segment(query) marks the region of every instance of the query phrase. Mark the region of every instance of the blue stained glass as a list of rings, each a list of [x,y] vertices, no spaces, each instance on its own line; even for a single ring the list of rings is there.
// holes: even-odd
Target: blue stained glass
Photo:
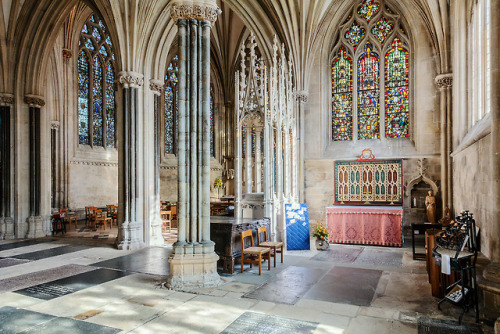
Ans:
[[[94,15],[92,15],[89,20],[90,22],[94,22],[95,23],[96,22],[95,19]]]
[[[101,21],[103,20],[99,20],[99,25],[104,32],[106,31],[106,28],[103,22]]]
[[[103,146],[103,84],[103,70],[102,65],[100,60],[97,56],[94,58],[93,69],[93,146]]]
[[[165,88],[165,112],[164,116],[165,128],[165,135],[164,139],[165,151],[166,154],[174,154],[174,123],[175,119],[174,104],[175,103],[174,98],[174,90],[170,85]]]
[[[108,55],[106,48],[103,44],[99,50],[99,54],[100,52],[103,56],[107,57]]]
[[[94,27],[92,34],[93,37],[99,42],[101,39],[101,35],[98,29]]]
[[[88,33],[88,29],[86,24],[84,24],[82,31],[82,33]]]
[[[83,50],[79,52],[78,63],[78,84],[79,88],[78,97],[78,128],[79,144],[89,145],[89,108],[88,104],[89,92],[89,62],[87,56]]]
[[[113,86],[114,80],[114,70],[112,64],[108,63],[106,70],[106,146],[111,148],[115,146],[115,95]]]
[[[89,39],[88,38],[85,42],[85,47],[89,49],[90,50],[94,50],[94,46],[91,40]]]
[[[105,40],[108,45],[111,46],[112,46],[112,45],[111,41],[110,36],[107,36],[106,40]]]

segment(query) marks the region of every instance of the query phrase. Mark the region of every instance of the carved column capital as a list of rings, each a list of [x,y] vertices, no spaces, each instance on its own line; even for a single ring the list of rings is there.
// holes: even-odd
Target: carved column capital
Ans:
[[[308,102],[309,94],[307,91],[301,90],[303,91],[298,91],[296,94],[296,98],[298,102],[306,103]]]
[[[135,87],[139,87],[143,86],[144,82],[144,78],[142,74],[130,71],[123,71],[118,73],[118,82],[123,85],[124,88]]]
[[[50,126],[51,124],[51,129],[56,129],[54,130],[58,131],[60,127],[60,122],[58,121],[51,121]]]
[[[5,93],[0,93],[0,105],[12,105],[14,102],[14,98],[13,94]]]
[[[162,91],[164,87],[164,82],[155,79],[151,79],[150,82],[150,90],[156,95],[161,95]]]
[[[451,88],[453,83],[453,74],[451,73],[448,73],[444,74],[440,74],[435,77],[435,81],[438,88],[442,89]]]
[[[44,106],[45,106],[45,101],[43,97],[41,96],[29,94],[26,94],[24,100],[25,103],[27,104],[31,107],[35,107],[40,108]]]
[[[213,25],[217,19],[217,16],[222,13],[215,3],[213,4],[198,3],[185,1],[181,1],[173,4],[170,11],[171,16],[175,23],[180,19],[187,19],[185,20],[194,19],[204,21],[209,21]]]
[[[63,48],[62,51],[62,53],[64,60],[66,63],[69,62],[69,59],[72,58],[73,54],[71,50],[66,48]]]

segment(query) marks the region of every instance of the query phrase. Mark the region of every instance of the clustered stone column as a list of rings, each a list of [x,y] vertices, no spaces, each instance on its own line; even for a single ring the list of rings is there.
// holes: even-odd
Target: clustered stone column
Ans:
[[[28,218],[28,232],[25,238],[37,238],[44,237],[45,233],[43,231],[43,218],[40,214],[41,197],[41,157],[40,153],[41,149],[40,142],[40,134],[41,130],[40,125],[40,118],[41,108],[46,104],[42,97],[35,95],[25,95],[25,103],[29,105],[29,141],[30,157],[29,161],[30,189],[30,215]]]
[[[256,129],[255,134],[255,192],[259,193],[262,192],[262,187],[261,189],[262,181],[261,154],[261,138],[262,128],[263,127],[259,126],[254,129]]]
[[[167,282],[169,288],[186,291],[217,286],[222,282],[217,273],[217,256],[214,251],[214,244],[210,239],[210,44],[210,29],[220,11],[213,0],[199,4],[195,1],[182,1],[173,3],[170,14],[178,26],[178,55],[179,59],[178,108],[177,148],[178,166],[178,239],[173,246],[173,255],[169,258],[170,268],[170,275]]]
[[[0,159],[0,240],[5,239],[14,239],[14,225],[11,210],[11,126],[11,106],[15,100],[11,94],[2,94],[0,97],[0,150],[1,154]]]
[[[245,183],[246,193],[252,193],[252,129],[251,125],[247,124],[245,134],[245,144],[246,142],[245,150],[245,172],[246,176],[245,179]]]
[[[451,169],[452,171],[450,154],[451,150],[451,140],[450,136],[451,126],[451,98],[453,79],[453,75],[450,73],[437,75],[435,79],[437,87],[440,89],[441,123],[441,145],[440,149],[441,153],[441,182],[442,212],[444,212],[446,207],[452,209],[452,190]]]

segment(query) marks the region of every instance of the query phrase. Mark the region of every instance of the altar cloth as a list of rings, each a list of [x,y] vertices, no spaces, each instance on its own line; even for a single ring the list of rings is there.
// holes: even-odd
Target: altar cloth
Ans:
[[[327,227],[329,234],[329,242],[334,243],[355,244],[389,246],[402,247],[402,220],[403,210],[401,206],[333,206],[326,208],[327,220]]]

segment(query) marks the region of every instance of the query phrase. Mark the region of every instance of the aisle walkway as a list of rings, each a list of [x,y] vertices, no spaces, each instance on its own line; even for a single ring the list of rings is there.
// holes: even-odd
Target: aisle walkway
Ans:
[[[162,285],[169,273],[168,258],[171,253],[170,247],[152,247],[135,252],[119,251],[99,240],[82,238],[49,238],[37,241],[0,241],[0,333],[267,333],[436,333],[432,326],[447,320],[450,331],[441,333],[476,333],[480,329],[474,326],[472,312],[465,316],[466,326],[456,327],[457,310],[446,306],[443,312],[437,310],[437,300],[431,296],[424,262],[411,260],[411,249],[334,245],[327,252],[295,251],[285,253],[285,262],[268,271],[266,265],[261,277],[255,267],[233,275],[221,275],[225,284],[218,288],[188,293],[170,291]],[[489,333],[492,329],[483,325],[483,332]]]

